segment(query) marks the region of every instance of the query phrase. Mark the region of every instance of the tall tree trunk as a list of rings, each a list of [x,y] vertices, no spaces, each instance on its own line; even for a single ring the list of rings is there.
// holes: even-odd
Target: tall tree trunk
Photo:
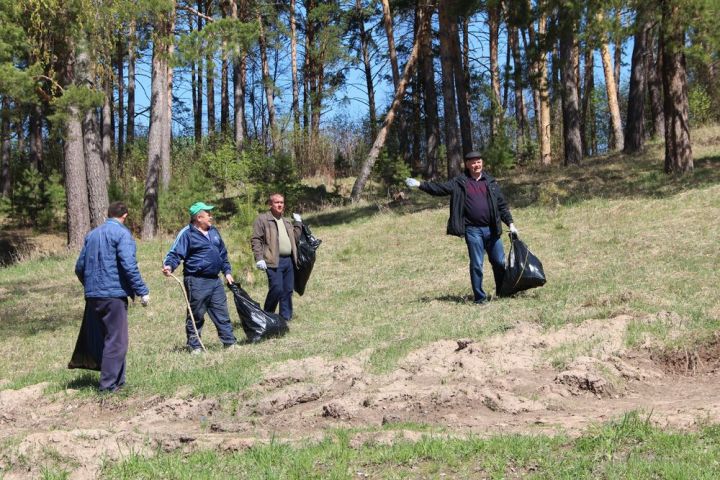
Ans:
[[[389,0],[382,0],[383,18],[383,24],[386,35],[388,47],[388,54],[390,61],[394,89],[397,90],[400,77],[397,55],[394,38],[394,32],[393,19],[390,7]],[[411,157],[411,150],[407,147],[409,136],[407,123],[404,115],[398,116],[398,129],[397,129],[400,146],[405,162],[409,164],[414,160]]]
[[[538,141],[540,148],[540,165],[549,166],[552,161],[549,91],[548,86],[547,56],[546,49],[541,43],[546,31],[547,20],[545,15],[541,14],[538,20],[537,34],[532,20],[527,25],[528,39],[527,44],[523,34],[523,41],[531,59],[529,67],[530,73],[529,77],[533,92],[533,98]],[[531,7],[529,0],[527,6]]]
[[[684,48],[685,37],[684,28],[680,25],[679,10],[676,0],[662,0],[661,4],[662,12],[662,23],[661,28],[663,75],[665,130],[665,173],[685,173],[693,170],[694,165],[690,137],[686,67]]]
[[[529,135],[527,124],[527,114],[523,94],[522,68],[523,68],[521,55],[519,45],[519,33],[517,27],[508,25],[508,31],[509,45],[513,61],[513,76],[514,98],[514,107],[518,133],[517,144],[521,145]]]
[[[439,13],[439,26],[440,48],[443,96],[445,132],[447,157],[447,172],[448,178],[452,178],[459,173],[462,162],[460,135],[457,120],[456,102],[452,48],[451,26],[452,20],[448,11],[449,5],[445,2],[441,2],[438,7]]]
[[[123,40],[117,40],[117,47],[116,67],[117,77],[118,103],[117,117],[118,121],[117,160],[117,167],[121,177],[124,171],[125,129],[125,125],[124,72],[124,60],[125,56],[124,49],[125,46]]]
[[[360,55],[364,68],[368,100],[369,120],[370,133],[373,138],[377,136],[377,123],[375,102],[374,95],[374,86],[370,56],[369,47],[370,40],[365,29],[365,17],[362,6],[361,0],[355,0],[355,6],[359,32],[360,44]]]
[[[107,185],[105,170],[102,160],[102,155],[100,147],[99,131],[97,119],[97,114],[94,108],[86,112],[82,123],[83,139],[87,181],[88,201],[91,227],[94,228],[104,223],[109,202],[108,200]]]
[[[463,60],[460,45],[457,19],[453,18],[450,25],[451,29],[450,32],[452,63],[454,70],[454,77],[455,89],[457,96],[458,111],[460,123],[460,130],[463,155],[473,150],[472,125],[469,106],[467,102],[468,98],[465,82],[465,72],[463,68]]]
[[[579,165],[582,158],[582,145],[580,131],[580,115],[577,73],[575,53],[577,52],[575,45],[576,40],[575,23],[574,19],[563,19],[560,29],[560,57],[562,80],[562,90],[563,132],[565,156],[565,165]]]
[[[275,118],[274,95],[274,83],[270,73],[267,51],[267,42],[266,42],[264,22],[259,11],[257,17],[259,38],[258,38],[261,58],[262,72],[262,82],[264,87],[268,113],[268,129],[270,136],[269,148],[272,150],[276,147],[277,142],[275,137],[276,135]]]
[[[439,146],[441,137],[435,83],[432,49],[431,45],[432,37],[432,18],[434,9],[426,0],[418,3],[417,13],[419,53],[418,59],[423,89],[425,120],[425,135],[427,154],[425,177],[434,178],[439,174],[438,167]]]
[[[547,54],[542,46],[540,46],[537,68],[539,98],[540,110],[540,127],[539,138],[541,159],[540,163],[544,166],[548,166],[552,163],[551,130],[551,119],[550,96],[548,80]],[[546,19],[545,15],[541,15],[538,24],[538,35],[542,37],[546,32]]]
[[[488,4],[489,49],[489,58],[492,96],[491,100],[492,104],[491,133],[491,137],[495,137],[498,132],[499,127],[502,116],[502,111],[500,91],[500,82],[498,62],[499,31],[502,0],[496,0]]]
[[[587,44],[585,48],[584,62],[583,87],[581,113],[581,136],[584,155],[591,156],[591,146],[592,142],[588,138],[591,134],[595,120],[594,115],[593,101],[592,101],[594,86],[594,53],[592,48]]]
[[[10,112],[10,103],[7,97],[3,95],[0,110],[0,197],[9,198],[11,194],[11,149],[10,120],[9,116]]]
[[[615,8],[615,22],[617,27],[615,30],[615,37],[614,42],[615,46],[614,53],[614,68],[613,77],[615,81],[615,89],[619,96],[621,81],[621,73],[623,49],[623,39],[624,41],[622,30],[622,13],[620,8]]]
[[[606,93],[610,115],[611,132],[611,136],[609,148],[610,151],[618,151],[623,149],[623,137],[618,98],[618,94],[612,60],[610,56],[609,42],[603,34],[600,43],[601,56],[605,78]],[[597,17],[600,23],[602,21],[602,14],[598,12]]]
[[[102,137],[101,144],[101,156],[104,173],[105,183],[109,185],[111,173],[112,149],[114,133],[112,105],[113,93],[112,79],[104,80],[105,92],[101,114],[102,123],[101,133]]]
[[[625,132],[624,152],[630,154],[639,152],[643,149],[645,138],[645,116],[644,111],[646,95],[647,76],[646,72],[647,62],[646,58],[649,23],[638,12],[631,65],[631,72],[628,102],[628,108]]]
[[[97,109],[93,107],[82,113],[81,129],[83,154],[84,156],[88,203],[91,227],[94,228],[104,223],[108,204],[107,179],[102,157],[100,132]],[[76,73],[77,84],[91,88],[95,83],[95,69],[87,49],[86,43],[81,41],[76,58]]]
[[[142,239],[147,240],[153,239],[157,235],[158,223],[158,200],[160,180],[165,143],[168,106],[167,86],[168,82],[167,75],[168,71],[167,56],[168,48],[166,43],[170,40],[166,37],[167,31],[167,22],[164,18],[156,21],[157,36],[153,45],[150,116],[150,126],[148,134],[148,166],[145,184],[145,191],[143,203],[143,220]]]
[[[64,154],[67,220],[68,247],[75,250],[79,249],[83,244],[85,236],[90,229],[90,213],[88,201],[88,190],[82,128],[79,111],[76,106],[69,106],[67,114],[67,118],[65,127]]]
[[[351,194],[351,198],[353,202],[359,201],[365,185],[370,176],[373,167],[384,145],[388,131],[392,124],[395,118],[397,110],[404,96],[407,85],[411,79],[414,66],[417,60],[419,48],[419,43],[418,38],[424,35],[422,25],[418,30],[414,44],[395,94],[394,99],[370,151],[367,156],[353,186]]]
[[[135,20],[131,20],[129,24],[128,45],[128,69],[127,108],[127,132],[126,137],[128,146],[134,143],[135,136],[135,99],[136,69],[136,24]]]
[[[297,141],[297,135],[299,134],[300,126],[299,91],[298,73],[297,52],[297,37],[296,14],[296,0],[290,0],[290,10],[289,14],[290,18],[291,61],[292,95],[292,103],[291,108],[293,119],[293,131],[295,143]],[[297,156],[296,148],[293,148],[293,154]]]
[[[393,21],[389,4],[389,0],[382,0],[383,16],[383,24],[386,34],[388,45],[388,53],[389,55],[394,88],[397,89],[400,78],[397,56],[394,39],[394,34]]]
[[[233,60],[233,87],[234,109],[234,140],[237,151],[241,151],[244,147],[244,142],[246,134],[244,119],[245,115],[244,111],[245,97],[245,64],[246,52],[242,52],[236,51]],[[231,0],[231,17],[234,19],[240,19],[238,8],[238,0]]]
[[[165,108],[166,112],[163,121],[163,142],[161,162],[161,183],[163,190],[167,190],[170,184],[172,173],[171,153],[172,137],[172,114],[173,98],[172,94],[173,88],[173,70],[168,60],[165,60],[165,66],[166,70],[165,75],[166,101]],[[168,18],[167,32],[168,40],[166,48],[167,59],[171,58],[174,52],[174,41],[175,13],[174,8]]]
[[[208,49],[205,59],[207,100],[206,105],[208,133],[210,136],[216,132],[215,101],[215,86],[214,82],[215,76],[215,64],[212,49]],[[212,17],[212,0],[205,0],[205,13],[208,17]]]
[[[43,143],[42,126],[43,116],[43,110],[41,104],[36,104],[31,107],[29,132],[30,138],[30,164],[38,171],[42,171],[43,167],[44,150]]]
[[[229,102],[229,73],[228,50],[227,42],[223,40],[222,44],[221,73],[221,104],[220,127],[221,132],[225,135],[229,130],[230,105]],[[227,5],[222,1],[221,6],[222,18],[227,18]]]
[[[651,137],[654,138],[664,137],[665,133],[665,125],[663,99],[662,74],[662,53],[660,50],[661,41],[658,41],[657,54],[655,54],[655,50],[652,46],[653,42],[649,40],[648,56],[647,57],[648,64],[647,68],[648,80],[649,104],[651,112]]]

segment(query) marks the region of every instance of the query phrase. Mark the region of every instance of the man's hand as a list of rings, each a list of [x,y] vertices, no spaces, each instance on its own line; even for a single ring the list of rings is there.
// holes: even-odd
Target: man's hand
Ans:
[[[417,180],[413,178],[406,178],[405,181],[406,185],[410,188],[418,187],[420,186],[420,182]]]
[[[150,300],[150,298],[149,294],[148,294],[141,296],[140,302],[143,307],[147,307],[148,304]]]
[[[268,270],[267,269],[267,265],[264,259],[256,262],[256,267],[261,270],[264,271]]]
[[[227,273],[226,275],[225,273],[225,277],[229,285],[234,283],[234,279],[231,273]]]
[[[295,221],[299,223],[303,223],[302,222],[301,216],[297,213],[293,213],[292,216]]]
[[[516,235],[520,234],[519,233],[517,229],[514,224],[515,223],[511,223],[509,226],[510,233]]]
[[[162,273],[166,276],[168,277],[171,275],[172,271],[171,267],[167,265],[164,265],[162,269]]]

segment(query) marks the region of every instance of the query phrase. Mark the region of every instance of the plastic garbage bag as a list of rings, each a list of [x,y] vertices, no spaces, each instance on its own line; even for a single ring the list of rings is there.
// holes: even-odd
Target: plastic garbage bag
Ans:
[[[277,314],[265,312],[258,303],[253,300],[244,289],[234,282],[227,287],[232,291],[237,311],[241,321],[241,324],[249,342],[254,343],[273,336],[283,336],[289,329],[286,320]]]
[[[104,336],[100,326],[100,322],[96,321],[93,317],[91,308],[86,304],[80,331],[76,343],[75,348],[68,366],[69,369],[84,369],[100,371],[104,346]]]
[[[316,255],[316,251],[323,241],[314,237],[307,225],[302,224],[302,232],[300,236],[297,240],[297,262],[294,273],[294,290],[301,296],[304,294],[306,286],[315,263]]]
[[[502,296],[509,296],[524,290],[542,286],[546,283],[546,279],[541,261],[533,254],[530,251],[524,242],[520,240],[518,236],[511,233],[510,238],[511,248],[506,260],[505,273],[503,279],[502,285],[498,293]]]

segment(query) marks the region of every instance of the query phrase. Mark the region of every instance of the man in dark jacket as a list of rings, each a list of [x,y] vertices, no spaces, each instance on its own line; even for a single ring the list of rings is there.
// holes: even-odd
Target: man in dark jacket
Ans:
[[[444,183],[436,182],[421,182],[412,178],[405,179],[408,187],[416,187],[425,192],[435,196],[450,195],[450,216],[447,226],[447,234],[465,238],[470,258],[470,274],[475,304],[485,305],[491,298],[482,288],[484,255],[486,251],[492,267],[497,291],[502,284],[505,267],[505,258],[501,238],[502,222],[508,225],[511,233],[517,234],[509,208],[495,179],[483,171],[483,158],[478,152],[469,152],[465,157],[465,172]]]
[[[266,272],[268,278],[269,288],[263,309],[268,312],[274,312],[279,303],[279,314],[287,320],[291,320],[293,312],[292,299],[294,284],[294,267],[297,263],[297,253],[296,242],[300,235],[302,228],[301,217],[298,213],[293,214],[294,224],[283,217],[285,206],[284,197],[278,193],[274,193],[269,196],[268,203],[270,210],[259,215],[254,222],[251,240],[251,245],[257,268]]]
[[[104,338],[100,366],[101,371],[99,389],[103,392],[115,392],[125,384],[125,361],[128,348],[128,322],[127,317],[128,297],[140,296],[142,305],[147,306],[149,299],[149,291],[140,274],[136,259],[136,244],[130,232],[124,225],[129,211],[123,202],[114,202],[109,205],[106,222],[93,230],[86,236],[83,247],[75,265],[75,273],[83,285],[85,294],[85,320],[94,323],[93,330],[98,329]]]
[[[228,283],[234,283],[231,267],[225,245],[218,231],[212,224],[213,219],[210,212],[214,207],[198,201],[190,207],[190,223],[180,231],[165,258],[162,271],[168,277],[184,261],[184,282],[199,336],[201,336],[206,310],[215,325],[220,339],[226,348],[234,348],[237,342],[229,316],[225,291],[218,275],[222,271]],[[187,346],[191,353],[196,354],[202,353],[200,341],[196,336],[189,310],[186,317],[186,326]]]

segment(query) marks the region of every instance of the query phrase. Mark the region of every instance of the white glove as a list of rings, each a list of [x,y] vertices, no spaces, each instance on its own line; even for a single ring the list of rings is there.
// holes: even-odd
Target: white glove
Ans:
[[[417,180],[413,178],[406,178],[405,181],[406,184],[409,188],[418,187],[420,186],[420,182]]]
[[[511,223],[509,226],[510,233],[516,235],[520,234],[519,233],[517,229],[514,224],[515,223]]]
[[[297,213],[293,213],[292,216],[295,221],[299,223],[303,222],[302,221],[301,216]]]
[[[150,298],[149,294],[148,294],[141,296],[140,302],[143,307],[145,307],[148,305]]]
[[[268,270],[267,269],[267,265],[265,261],[266,260],[261,260],[257,262],[256,263],[256,267],[261,270],[264,271]]]

